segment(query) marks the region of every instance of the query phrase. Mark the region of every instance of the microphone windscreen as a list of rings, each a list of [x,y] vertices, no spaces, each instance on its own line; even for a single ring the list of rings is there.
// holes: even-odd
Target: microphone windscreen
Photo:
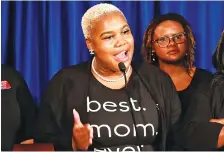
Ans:
[[[121,61],[118,65],[119,68],[121,72],[125,72],[126,70],[125,64],[122,62]]]

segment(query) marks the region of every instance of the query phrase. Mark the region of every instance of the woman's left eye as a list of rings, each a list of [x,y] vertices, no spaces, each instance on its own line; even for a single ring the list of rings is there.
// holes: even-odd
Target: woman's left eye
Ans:
[[[130,30],[125,30],[121,33],[125,34],[129,33]]]
[[[174,36],[178,39],[181,39],[183,35],[181,34]]]

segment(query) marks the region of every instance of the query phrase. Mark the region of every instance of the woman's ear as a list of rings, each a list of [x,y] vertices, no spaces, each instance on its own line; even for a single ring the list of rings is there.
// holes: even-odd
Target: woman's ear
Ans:
[[[91,56],[94,56],[95,55],[95,51],[93,50],[94,48],[93,49],[91,39],[86,39],[86,44],[88,49]]]
[[[91,40],[89,39],[85,39],[87,47],[89,50],[93,50]]]

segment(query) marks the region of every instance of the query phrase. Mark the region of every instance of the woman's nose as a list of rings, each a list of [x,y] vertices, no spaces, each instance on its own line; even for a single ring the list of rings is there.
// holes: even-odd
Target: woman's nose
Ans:
[[[122,46],[126,44],[126,42],[125,38],[121,35],[119,36],[118,36],[116,40],[117,40],[116,45],[116,47],[118,47]]]

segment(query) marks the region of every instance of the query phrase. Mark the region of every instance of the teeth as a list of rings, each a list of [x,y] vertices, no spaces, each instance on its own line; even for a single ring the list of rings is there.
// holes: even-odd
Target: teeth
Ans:
[[[123,54],[121,55],[125,54],[126,51],[123,51],[117,54],[115,55]]]
[[[116,59],[119,61],[126,61],[128,58],[127,54],[126,56],[126,51],[123,51],[115,55]]]
[[[125,51],[121,52],[115,56],[125,56]]]

